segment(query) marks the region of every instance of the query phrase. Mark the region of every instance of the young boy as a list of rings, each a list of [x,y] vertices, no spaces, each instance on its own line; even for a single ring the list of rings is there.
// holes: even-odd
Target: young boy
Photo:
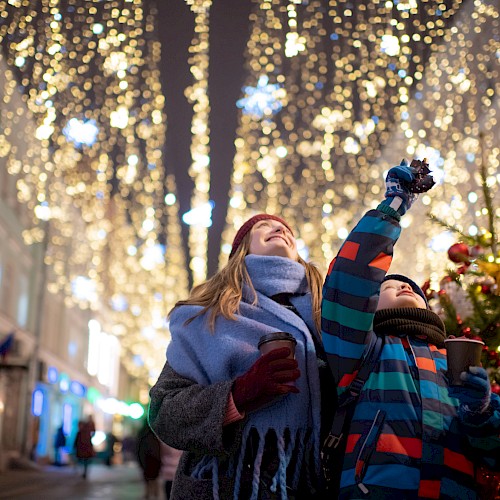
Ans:
[[[323,290],[322,315],[323,342],[339,395],[345,391],[358,372],[366,347],[375,336],[382,336],[384,343],[378,360],[364,385],[354,411],[347,440],[340,486],[340,499],[365,498],[391,500],[414,499],[477,499],[474,462],[480,457],[491,467],[500,467],[500,398],[491,393],[486,371],[481,368],[472,368],[462,375],[465,385],[458,388],[448,388],[446,353],[444,348],[445,330],[441,319],[429,308],[424,294],[414,281],[402,275],[386,275],[392,259],[394,245],[400,234],[399,221],[416,197],[415,193],[426,191],[433,183],[428,174],[418,183],[419,169],[410,167],[404,162],[391,169],[386,180],[386,198],[377,208],[365,214],[351,233],[332,262]]]

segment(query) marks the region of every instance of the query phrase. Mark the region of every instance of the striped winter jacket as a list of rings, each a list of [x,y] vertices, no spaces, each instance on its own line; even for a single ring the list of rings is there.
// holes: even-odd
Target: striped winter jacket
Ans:
[[[446,351],[416,338],[387,336],[379,360],[364,386],[355,410],[349,433],[341,481],[340,499],[379,498],[386,500],[419,499],[476,499],[473,458],[477,455],[490,460],[488,466],[500,461],[500,398],[493,399],[494,411],[490,419],[481,426],[466,428],[457,417],[458,400],[448,397],[446,374]],[[330,267],[323,291],[322,316],[323,343],[340,395],[356,375],[367,342],[374,333],[372,327],[381,283],[391,263],[394,245],[400,234],[400,226],[396,219],[378,210],[371,210],[362,218],[343,245]]]

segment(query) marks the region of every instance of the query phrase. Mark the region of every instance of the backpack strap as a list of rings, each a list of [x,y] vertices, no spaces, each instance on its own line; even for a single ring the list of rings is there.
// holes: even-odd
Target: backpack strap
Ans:
[[[345,391],[338,399],[338,404],[329,434],[324,441],[321,453],[321,457],[324,476],[328,488],[338,488],[340,481],[340,477],[342,470],[342,462],[347,440],[346,435],[349,429],[355,406],[364,384],[373,370],[379,358],[384,342],[384,337],[373,335],[366,349],[363,357],[361,366],[356,376]]]

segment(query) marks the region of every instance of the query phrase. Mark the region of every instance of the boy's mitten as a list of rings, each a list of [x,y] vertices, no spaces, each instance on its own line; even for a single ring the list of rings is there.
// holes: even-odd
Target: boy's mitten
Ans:
[[[399,215],[403,215],[411,206],[417,197],[419,193],[426,192],[435,184],[427,164],[425,160],[413,160],[409,167],[407,162],[404,158],[399,165],[390,169],[386,178],[386,186],[385,199],[382,203],[397,211]]]
[[[414,179],[414,175],[406,160],[404,158],[398,166],[392,167],[387,174],[385,182],[386,186],[385,199],[381,204],[388,205],[395,210],[402,216],[411,206],[416,197],[409,189],[410,184]]]
[[[449,386],[449,395],[459,400],[460,404],[459,413],[465,417],[472,417],[485,413],[489,406],[491,399],[491,388],[487,372],[483,367],[471,366],[468,372],[463,372],[460,377],[464,384],[461,386]]]
[[[232,393],[234,402],[239,411],[250,411],[261,407],[268,403],[280,395],[299,392],[298,388],[291,384],[300,377],[297,360],[288,358],[290,354],[290,349],[286,347],[273,350],[258,358],[256,362],[250,367],[248,371],[236,379],[233,385]]]

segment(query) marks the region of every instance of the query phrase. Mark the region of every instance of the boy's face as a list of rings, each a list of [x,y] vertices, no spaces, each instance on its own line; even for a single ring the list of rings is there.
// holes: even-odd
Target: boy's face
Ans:
[[[422,297],[414,292],[411,286],[407,283],[396,280],[388,280],[382,283],[377,310],[392,308],[409,307],[413,307],[426,309],[427,305]]]
[[[286,257],[294,260],[298,260],[298,254],[296,241],[290,230],[280,222],[270,219],[257,222],[253,227],[251,231],[251,235],[249,251],[249,254]]]

